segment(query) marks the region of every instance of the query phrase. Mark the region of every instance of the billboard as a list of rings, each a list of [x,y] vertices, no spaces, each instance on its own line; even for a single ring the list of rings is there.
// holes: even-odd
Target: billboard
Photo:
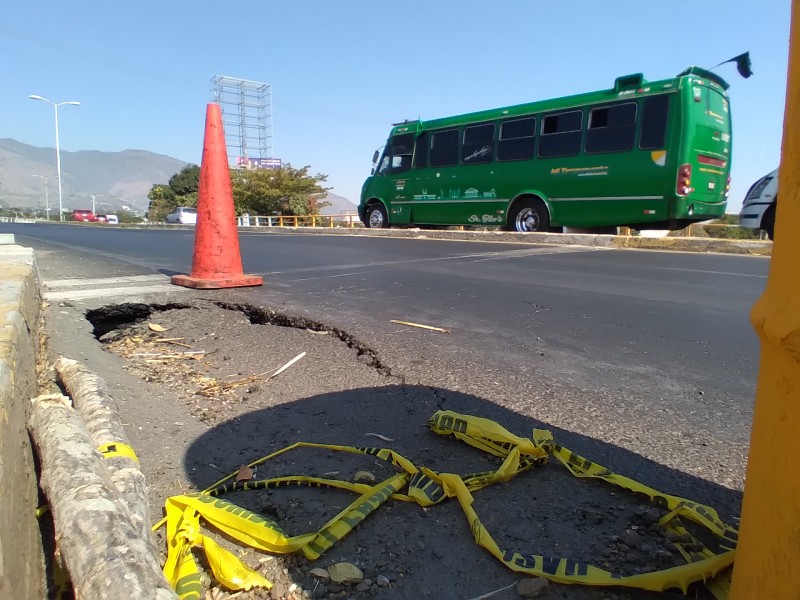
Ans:
[[[236,166],[239,168],[252,169],[278,169],[282,168],[282,160],[278,158],[246,157],[238,156],[236,162]]]

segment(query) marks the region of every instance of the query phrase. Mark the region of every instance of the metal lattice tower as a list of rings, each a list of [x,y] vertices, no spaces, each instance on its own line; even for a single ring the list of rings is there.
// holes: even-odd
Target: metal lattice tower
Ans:
[[[224,76],[216,76],[211,79],[214,102],[220,103],[230,166],[254,166],[252,159],[273,159],[272,116],[272,102],[271,85],[252,81]]]

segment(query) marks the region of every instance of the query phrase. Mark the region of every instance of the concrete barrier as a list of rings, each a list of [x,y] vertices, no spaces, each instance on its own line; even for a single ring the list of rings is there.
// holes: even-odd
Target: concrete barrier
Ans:
[[[38,382],[36,366],[39,347],[39,331],[41,296],[36,260],[33,250],[14,245],[13,236],[4,235],[0,240],[0,598],[45,598],[46,592],[43,549],[36,514],[38,503],[38,488],[32,448],[26,427],[32,400],[38,393]]]

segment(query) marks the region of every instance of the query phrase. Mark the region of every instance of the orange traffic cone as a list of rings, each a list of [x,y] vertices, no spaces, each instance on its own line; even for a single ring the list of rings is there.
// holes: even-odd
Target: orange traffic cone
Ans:
[[[220,104],[210,103],[207,108],[203,153],[199,181],[196,231],[191,275],[175,275],[170,278],[173,284],[191,288],[208,289],[263,285],[262,276],[243,274],[241,257],[221,114]]]

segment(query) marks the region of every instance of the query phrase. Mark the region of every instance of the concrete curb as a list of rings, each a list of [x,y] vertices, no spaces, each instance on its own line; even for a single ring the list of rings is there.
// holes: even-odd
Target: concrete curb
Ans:
[[[38,483],[34,466],[33,451],[26,427],[31,408],[31,399],[39,394],[36,367],[39,344],[39,329],[41,305],[41,292],[34,250],[14,245],[13,238],[4,237],[0,249],[0,490],[3,490],[0,517],[0,592],[1,598],[43,598],[46,594],[43,550],[36,514],[38,503]]]
[[[649,238],[634,236],[576,233],[521,233],[492,230],[484,231],[469,231],[406,229],[326,228],[296,227],[271,228],[258,227],[239,227],[239,232],[254,233],[306,233],[397,238],[449,240],[507,243],[526,243],[628,249],[661,250],[670,251],[737,254],[744,255],[771,256],[772,245],[770,241],[680,237]]]

